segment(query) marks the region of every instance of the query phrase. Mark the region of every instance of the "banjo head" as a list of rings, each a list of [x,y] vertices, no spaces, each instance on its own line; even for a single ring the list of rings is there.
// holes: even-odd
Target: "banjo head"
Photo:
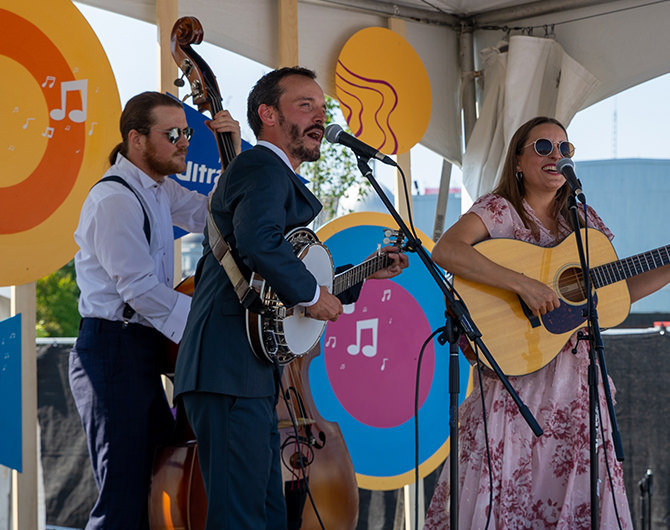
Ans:
[[[307,354],[318,343],[327,323],[305,316],[303,311],[294,311],[291,315],[286,317],[283,322],[284,338],[288,349],[297,357]],[[327,248],[317,240],[303,247],[302,251],[297,254],[309,271],[316,279],[318,284],[325,286],[332,292],[334,272],[332,258]]]

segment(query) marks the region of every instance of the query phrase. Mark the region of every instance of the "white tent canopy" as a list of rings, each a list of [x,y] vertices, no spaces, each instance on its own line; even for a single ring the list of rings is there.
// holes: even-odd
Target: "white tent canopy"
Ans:
[[[462,136],[460,110],[462,78],[466,105],[466,132],[472,130],[474,109],[468,117],[468,87],[472,86],[471,64],[478,68],[480,50],[491,47],[509,35],[532,32],[535,37],[551,34],[567,54],[598,80],[599,84],[582,103],[583,108],[630,87],[670,71],[670,63],[662,52],[670,47],[670,33],[666,28],[670,15],[670,0],[659,0],[458,0],[298,0],[298,42],[300,63],[316,70],[327,93],[334,94],[334,75],[336,59],[343,45],[354,32],[369,26],[387,26],[389,16],[406,20],[406,38],[423,60],[431,81],[433,97],[433,109],[429,127],[421,143],[454,163],[462,163]],[[179,16],[194,15],[204,23],[206,41],[270,66],[278,65],[278,0],[179,0]],[[82,0],[88,4],[148,22],[156,21],[156,0]]]

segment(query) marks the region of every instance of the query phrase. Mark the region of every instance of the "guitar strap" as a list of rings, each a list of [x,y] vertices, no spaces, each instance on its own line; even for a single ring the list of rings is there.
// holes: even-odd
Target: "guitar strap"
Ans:
[[[255,313],[260,314],[264,314],[264,307],[257,291],[252,288],[242,274],[230,251],[231,247],[224,239],[214,221],[211,211],[211,195],[208,204],[208,209],[207,222],[209,245],[215,258],[224,269],[228,277],[241,304],[247,309]]]

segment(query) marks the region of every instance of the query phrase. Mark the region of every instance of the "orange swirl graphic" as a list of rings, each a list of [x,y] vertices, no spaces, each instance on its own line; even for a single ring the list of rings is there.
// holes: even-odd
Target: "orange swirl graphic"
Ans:
[[[394,154],[398,153],[398,142],[391,125],[391,117],[398,104],[398,96],[392,85],[382,79],[370,79],[351,71],[347,66],[338,61],[339,70],[336,74],[336,83],[340,96],[340,104],[348,124],[353,133],[358,137],[364,134],[368,136],[381,136],[381,141],[378,145],[372,144],[378,150]],[[363,100],[356,94],[365,91],[366,110],[371,116],[364,121]],[[370,131],[364,131],[366,123]]]
[[[432,97],[428,76],[422,61],[410,45],[399,35],[385,28],[373,27],[359,31],[350,38],[343,48],[338,59],[335,75],[336,94],[342,111],[350,129],[359,139],[385,153],[394,154],[406,152],[422,138],[428,126],[431,111]]]

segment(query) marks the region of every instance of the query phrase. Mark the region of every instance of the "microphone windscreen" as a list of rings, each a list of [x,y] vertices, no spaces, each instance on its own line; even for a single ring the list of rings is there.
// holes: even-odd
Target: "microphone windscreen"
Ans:
[[[334,123],[327,126],[325,132],[325,136],[327,140],[331,143],[338,143],[339,136],[343,130],[341,126]]]
[[[563,168],[567,166],[571,167],[574,170],[575,165],[572,159],[567,157],[565,157],[561,159],[556,163],[556,168],[558,172],[562,173]]]

